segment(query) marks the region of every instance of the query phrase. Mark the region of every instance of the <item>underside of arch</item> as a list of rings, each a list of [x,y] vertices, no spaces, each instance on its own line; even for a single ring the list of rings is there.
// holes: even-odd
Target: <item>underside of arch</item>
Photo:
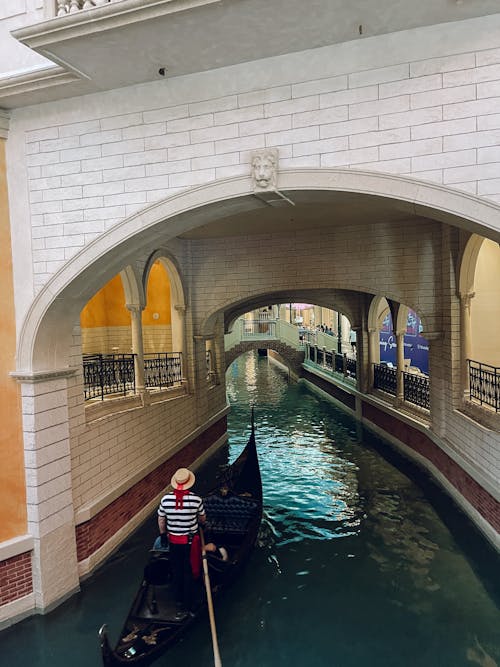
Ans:
[[[112,277],[142,256],[149,256],[153,249],[179,235],[224,217],[248,212],[268,206],[254,195],[251,177],[239,177],[217,181],[176,194],[120,222],[84,248],[63,266],[45,285],[32,303],[23,321],[18,342],[17,372],[30,372],[59,369],[67,366],[72,329],[82,307],[95,292]],[[350,193],[357,196],[381,199],[390,207],[410,216],[424,217],[468,230],[500,242],[500,206],[492,202],[438,185],[399,176],[348,169],[310,169],[279,172],[278,188],[290,201],[305,202],[333,202],[336,193]]]

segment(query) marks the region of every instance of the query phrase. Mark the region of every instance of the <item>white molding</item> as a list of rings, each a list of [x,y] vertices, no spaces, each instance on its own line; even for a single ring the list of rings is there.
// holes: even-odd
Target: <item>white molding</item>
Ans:
[[[36,91],[41,89],[78,81],[82,78],[72,71],[60,66],[52,66],[41,69],[37,69],[27,73],[4,77],[0,77],[0,97],[5,97],[9,95],[18,95],[29,92]]]
[[[31,48],[37,50],[44,46],[82,36],[93,35],[97,33],[131,24],[212,4],[218,4],[221,0],[122,0],[118,2],[113,2],[86,10],[82,10],[13,30],[11,34],[17,39]]]
[[[32,551],[34,547],[34,538],[30,535],[22,535],[0,543],[0,562],[19,555],[25,553]]]
[[[33,592],[27,595],[6,604],[0,606],[0,631],[1,631],[13,625],[27,617],[32,615],[35,609],[35,596]]]
[[[9,375],[21,383],[34,384],[56,379],[70,377],[74,375],[80,369],[74,368],[65,368],[63,369],[56,369],[44,371],[30,372],[20,372],[14,371],[9,373]]]
[[[0,138],[7,139],[8,135],[10,120],[10,113],[6,110],[0,108]]]

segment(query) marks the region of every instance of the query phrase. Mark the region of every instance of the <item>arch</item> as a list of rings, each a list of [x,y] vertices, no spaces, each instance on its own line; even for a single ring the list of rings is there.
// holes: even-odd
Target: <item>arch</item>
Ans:
[[[263,205],[261,200],[254,196],[252,179],[248,176],[216,181],[178,193],[127,218],[104,233],[74,255],[42,288],[30,306],[20,330],[17,354],[17,371],[26,373],[67,367],[72,327],[82,306],[100,285],[158,244],[158,236],[164,241],[221,217],[250,211]],[[455,226],[500,242],[500,206],[496,203],[438,185],[400,176],[350,169],[299,169],[279,172],[278,188],[291,200],[304,201],[328,200],[334,192],[348,192],[362,196],[381,197],[399,210]]]
[[[296,378],[300,377],[305,354],[304,351],[295,349],[278,340],[269,341],[263,340],[257,341],[242,341],[232,348],[225,352],[225,372],[229,367],[237,358],[243,354],[260,349],[274,350],[286,364],[289,370]]]
[[[142,282],[135,266],[128,265],[120,273],[125,296],[125,302],[127,306],[133,305],[143,307],[145,303],[145,295]]]
[[[151,254],[146,263],[143,274],[143,288],[145,291],[152,266],[156,261],[160,262],[167,273],[170,285],[171,313],[171,322],[172,350],[183,354],[185,351],[185,323],[184,318],[186,307],[185,291],[180,270],[175,259],[171,255],[170,253],[160,249]]]
[[[479,255],[482,246],[485,239],[477,234],[473,234],[469,239],[466,245],[460,261],[458,287],[459,295],[465,297],[474,292],[474,284],[476,268]]]

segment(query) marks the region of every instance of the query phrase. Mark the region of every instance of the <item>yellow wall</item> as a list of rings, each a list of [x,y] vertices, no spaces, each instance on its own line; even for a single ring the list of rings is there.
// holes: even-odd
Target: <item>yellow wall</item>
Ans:
[[[473,360],[495,366],[500,366],[500,247],[496,242],[485,239],[479,253],[475,275],[474,286],[475,295],[471,302],[471,322],[472,344],[471,355]]]
[[[5,140],[0,138],[0,285],[0,311],[2,315],[0,322],[0,425],[0,487],[1,491],[0,514],[0,542],[27,533],[26,498],[20,391],[19,384],[9,376],[9,372],[15,369],[16,334],[13,293],[13,283],[9,213],[7,193],[5,147]]]
[[[143,325],[166,325],[171,324],[171,304],[170,285],[167,272],[161,262],[156,261],[151,268],[148,281],[147,290],[147,305],[143,312],[142,319]],[[156,319],[152,318],[155,312],[160,316]]]
[[[130,314],[125,305],[125,297],[121,279],[119,274],[112,279],[97,293],[89,301],[81,312],[80,321],[82,328],[90,328],[112,326],[130,326]]]

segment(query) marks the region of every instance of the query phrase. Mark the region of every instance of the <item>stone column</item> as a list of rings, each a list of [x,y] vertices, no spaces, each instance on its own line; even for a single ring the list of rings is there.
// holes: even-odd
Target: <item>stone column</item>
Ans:
[[[79,589],[79,584],[72,488],[68,403],[68,378],[74,373],[74,369],[59,371],[47,371],[28,374],[12,374],[21,384],[28,521],[28,533],[34,537],[33,568],[33,582],[36,610],[47,611]]]
[[[375,328],[370,328],[368,331],[368,366],[369,364],[368,373],[369,378],[368,387],[368,391],[373,390],[374,380],[374,365],[380,362],[379,330]]]
[[[359,325],[353,325],[352,328],[356,334],[356,379],[357,389],[363,393],[368,393],[370,388],[369,347],[369,341],[365,330]]]
[[[181,353],[182,375],[185,380],[186,376],[186,337],[185,325],[186,309],[185,305],[174,305],[173,311],[176,323],[172,322],[172,343],[173,351]]]
[[[472,342],[471,325],[471,300],[475,295],[474,291],[469,293],[460,294],[460,320],[461,324],[460,329],[461,355],[461,388],[465,398],[470,398],[470,383],[468,361],[471,357]]]
[[[404,401],[404,339],[405,331],[396,331],[396,340],[397,348],[396,353],[397,375],[397,382],[396,397],[399,403]]]
[[[145,390],[144,365],[143,333],[142,330],[142,315],[143,307],[139,305],[133,305],[127,304],[127,308],[131,314],[132,350],[135,356],[134,359],[134,364],[136,391],[143,394]]]
[[[445,408],[449,390],[449,386],[447,378],[449,375],[449,367],[444,359],[443,348],[443,331],[426,331],[421,333],[429,341],[429,381],[430,403],[430,414],[431,428],[435,433],[441,437],[445,437],[446,431],[446,415]]]

